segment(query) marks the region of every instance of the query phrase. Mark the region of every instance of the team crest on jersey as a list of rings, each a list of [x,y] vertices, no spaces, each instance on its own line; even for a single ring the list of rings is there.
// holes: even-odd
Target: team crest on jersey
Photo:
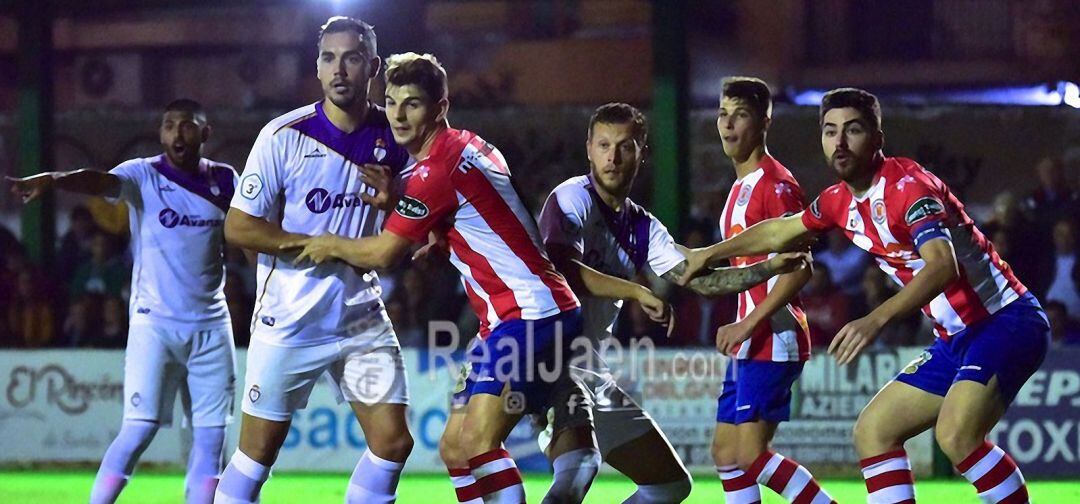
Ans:
[[[398,202],[395,211],[400,215],[408,219],[419,220],[428,216],[429,210],[425,203],[415,198],[408,196],[402,196]]]
[[[253,403],[257,402],[260,397],[261,397],[261,393],[260,389],[258,385],[253,385],[248,392],[248,396],[249,400]]]
[[[252,173],[244,177],[240,184],[242,196],[250,200],[256,198],[261,192],[264,186],[263,180],[258,176],[260,175]]]
[[[130,397],[130,402],[132,406],[137,408],[141,403],[141,395],[137,392],[136,392]]]
[[[905,220],[908,226],[912,225],[916,222],[932,215],[944,213],[944,207],[942,203],[936,199],[931,197],[923,197],[918,200],[909,207],[905,214]]]
[[[819,206],[819,201],[820,197],[814,199],[809,208],[810,211],[813,216],[819,219],[822,217]]]
[[[751,196],[752,190],[751,186],[744,185],[740,190],[738,197],[736,201],[736,205],[741,206],[745,206],[749,201]]]
[[[902,373],[907,374],[913,374],[917,372],[920,367],[932,359],[932,354],[927,351],[923,351],[920,356],[913,360],[903,368]]]
[[[886,220],[886,208],[883,200],[878,199],[873,201],[871,205],[871,212],[873,220],[878,224],[884,224]]]
[[[382,138],[376,138],[375,142],[375,146],[373,150],[373,155],[374,159],[378,162],[382,162],[385,158],[387,154],[386,143]]]

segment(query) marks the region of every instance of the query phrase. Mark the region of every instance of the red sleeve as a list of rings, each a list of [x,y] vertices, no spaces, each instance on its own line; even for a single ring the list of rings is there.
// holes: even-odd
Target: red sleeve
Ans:
[[[834,195],[838,192],[833,188],[829,188],[822,192],[809,206],[802,214],[802,221],[805,227],[810,230],[816,232],[825,232],[837,226],[838,218],[836,201],[838,198]]]
[[[417,242],[426,242],[428,233],[458,206],[453,184],[448,171],[433,169],[425,165],[415,167],[406,182],[404,192],[395,209],[390,215],[384,229]]]
[[[895,185],[896,192],[894,199],[898,204],[894,205],[890,203],[888,208],[891,227],[905,231],[914,238],[922,230],[939,225],[945,221],[947,216],[946,209],[941,192],[935,185],[933,180],[919,176],[906,175],[901,182]]]
[[[765,208],[766,213],[765,218],[771,218],[788,216],[796,214],[802,211],[805,207],[804,197],[800,187],[797,185],[784,180],[778,180],[768,188],[772,193],[766,195]]]

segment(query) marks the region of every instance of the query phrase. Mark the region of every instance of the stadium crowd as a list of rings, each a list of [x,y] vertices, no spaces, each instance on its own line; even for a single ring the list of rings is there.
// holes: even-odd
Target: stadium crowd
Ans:
[[[0,348],[121,348],[125,347],[131,260],[128,244],[126,208],[95,199],[70,211],[67,230],[58,238],[54,264],[43,267],[32,262],[14,233],[0,225],[0,254],[3,258],[0,280]],[[1080,247],[1076,241],[1080,221],[1080,187],[1068,179],[1060,158],[1046,157],[1035,165],[1037,185],[1024,193],[1002,192],[993,199],[989,216],[978,225],[1020,277],[1042,302],[1051,322],[1054,345],[1080,345]],[[897,288],[873,263],[870,256],[835,232],[815,246],[815,273],[801,293],[815,346],[825,346],[846,322],[865,315],[896,292]],[[448,268],[403,264],[381,274],[384,302],[403,346],[426,346],[429,320],[456,322],[462,335],[473,334],[478,327],[456,273]],[[735,295],[709,300],[671,287],[671,301],[676,310],[677,328],[669,338],[638,309],[624,309],[615,332],[621,341],[650,335],[657,346],[713,346],[715,328],[734,320]],[[256,297],[255,268],[237,248],[226,249],[226,292],[237,346],[247,346],[250,320]],[[928,319],[916,314],[886,328],[877,345],[928,345],[933,339]],[[681,230],[683,244],[694,248],[719,240],[716,217],[691,219]],[[522,187],[525,194],[538,194],[530,203],[538,211],[547,192],[538,187]],[[525,186],[538,185],[526,177]]]

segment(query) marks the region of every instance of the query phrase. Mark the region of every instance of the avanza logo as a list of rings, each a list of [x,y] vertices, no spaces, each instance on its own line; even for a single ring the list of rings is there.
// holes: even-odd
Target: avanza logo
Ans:
[[[159,214],[159,222],[166,228],[171,229],[178,226],[197,227],[217,227],[223,225],[223,219],[209,219],[194,215],[182,215],[170,208],[165,208]]]
[[[340,208],[359,207],[364,201],[356,194],[345,194],[341,193],[332,195],[325,189],[321,188],[313,188],[306,196],[305,201],[307,208],[313,213],[320,214],[325,212],[332,208]]]

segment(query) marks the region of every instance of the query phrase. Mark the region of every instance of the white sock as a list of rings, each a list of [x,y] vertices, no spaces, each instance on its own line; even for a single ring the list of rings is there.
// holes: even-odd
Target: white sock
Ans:
[[[565,503],[581,503],[601,465],[601,457],[598,450],[594,448],[582,448],[567,452],[559,456],[552,462],[554,475],[552,483],[543,501],[544,504]]]
[[[680,503],[688,497],[690,493],[692,485],[692,481],[688,475],[687,479],[662,484],[646,485],[639,485],[636,492],[624,501],[624,504],[671,504]]]
[[[468,468],[456,468],[454,469],[448,469],[449,475],[456,492],[458,502],[464,504],[483,504],[482,498],[476,493],[477,489],[475,486],[476,481]]]
[[[228,465],[223,473],[215,494],[215,504],[245,504],[258,502],[261,487],[270,476],[270,468],[252,459],[245,454],[238,448],[234,453]]]
[[[404,463],[395,462],[383,459],[375,455],[369,449],[364,452],[353,471],[346,494],[346,503],[351,504],[390,504],[396,502],[396,489]]]
[[[115,501],[130,477],[139,458],[151,442],[158,428],[158,423],[142,420],[124,420],[120,430],[104,455],[91,491],[90,504],[111,504]]]
[[[729,465],[725,466],[717,466],[716,470],[722,481],[726,504],[751,504],[760,503],[762,499],[758,483],[735,465]]]
[[[190,453],[185,484],[186,504],[212,504],[223,464],[222,455],[225,437],[225,426],[218,427],[194,427],[193,432],[193,445]]]

